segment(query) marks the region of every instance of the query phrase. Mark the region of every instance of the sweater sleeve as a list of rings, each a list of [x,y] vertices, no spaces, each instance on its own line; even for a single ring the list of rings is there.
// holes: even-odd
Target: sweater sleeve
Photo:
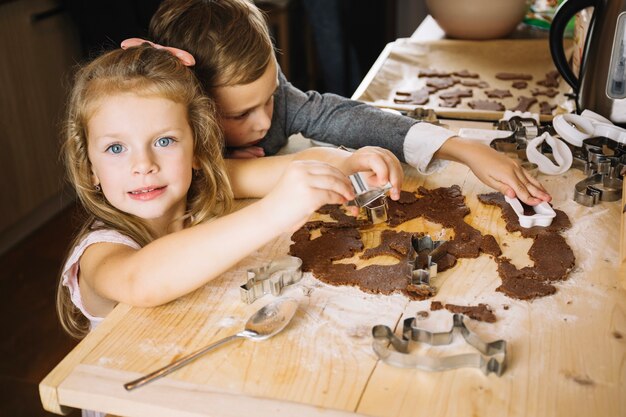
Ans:
[[[289,136],[300,133],[307,138],[334,145],[357,149],[364,146],[378,146],[388,149],[396,155],[400,161],[408,163],[417,168],[423,173],[431,172],[438,167],[438,163],[430,164],[433,155],[448,138],[454,135],[452,131],[424,123],[419,123],[411,118],[383,111],[373,106],[329,93],[323,94],[313,91],[304,92],[296,88],[287,81],[283,74],[279,70],[279,87],[275,97],[274,110],[271,128],[261,144],[267,155],[274,155],[286,144]]]

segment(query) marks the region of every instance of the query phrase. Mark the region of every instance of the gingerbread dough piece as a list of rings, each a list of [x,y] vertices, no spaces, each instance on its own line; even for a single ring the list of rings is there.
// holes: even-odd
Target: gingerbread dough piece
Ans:
[[[464,69],[462,70],[453,72],[453,75],[463,78],[477,78],[480,76],[476,73],[470,73],[468,70]]]
[[[512,97],[512,93],[508,90],[494,89],[492,90],[485,90],[485,94],[490,98],[499,98]]]
[[[418,78],[425,77],[450,77],[452,73],[437,70],[433,69],[420,69],[418,73]]]
[[[425,104],[429,101],[429,97],[433,89],[426,87],[420,89],[411,91],[397,91],[393,99],[395,103],[402,104],[414,104],[421,105]]]
[[[461,102],[461,98],[466,97],[473,97],[473,92],[469,89],[456,89],[439,94],[439,98],[443,101],[443,106],[448,107],[455,107]]]
[[[451,77],[441,77],[439,78],[431,78],[427,79],[426,84],[429,87],[436,90],[436,91],[448,88],[453,86],[459,82]]]
[[[496,257],[500,256],[502,253],[502,251],[496,240],[494,236],[490,235],[483,235],[482,238],[480,249],[483,252]]]
[[[518,98],[518,102],[517,106],[509,110],[515,111],[517,111],[526,112],[533,104],[537,103],[537,99],[533,97],[519,96]]]
[[[443,99],[455,98],[472,97],[473,93],[471,89],[455,89],[450,91],[449,91],[439,94],[439,97]]]
[[[533,76],[529,74],[519,73],[509,73],[503,72],[501,73],[496,73],[495,77],[502,80],[532,80]]]
[[[430,310],[432,311],[436,311],[441,310],[444,308],[443,304],[439,301],[432,301],[431,304]]]
[[[445,309],[453,313],[457,313],[466,315],[472,319],[485,322],[492,323],[496,322],[497,318],[491,309],[487,304],[479,303],[478,306],[462,306],[450,304],[445,304]]]
[[[559,82],[558,79],[560,75],[558,71],[554,70],[549,72],[548,72],[544,80],[537,81],[537,84],[546,87],[553,87],[555,88],[559,86]]]
[[[504,111],[505,109],[503,104],[499,102],[487,100],[476,100],[468,102],[468,105],[473,109],[479,110],[498,111]]]
[[[381,256],[385,255],[395,257],[396,259],[403,260],[407,258],[411,243],[411,239],[414,234],[402,231],[398,232],[391,230],[384,230],[381,234],[381,242],[379,246],[365,250],[361,257],[363,259],[370,259],[377,256]]]
[[[486,82],[482,80],[474,79],[464,79],[460,81],[461,85],[469,87],[488,88],[489,84]]]
[[[529,84],[525,81],[516,81],[512,83],[512,87],[518,89],[523,89],[527,87],[528,85]]]
[[[541,90],[537,88],[531,90],[531,95],[536,96],[543,95],[551,98],[555,97],[558,93],[558,91],[552,88],[548,88],[544,90]]]
[[[457,97],[453,97],[445,99],[444,99],[440,102],[440,106],[443,107],[454,107],[458,106],[461,102],[461,98]]]
[[[550,115],[554,112],[553,111],[557,106],[546,101],[543,101],[539,102],[540,109],[540,113],[543,114]]]
[[[531,300],[540,297],[544,297],[555,293],[556,289],[553,285],[542,282],[525,279],[508,278],[503,280],[503,284],[495,290],[503,293],[512,298],[523,300]],[[502,273],[499,268],[499,272],[502,276]]]

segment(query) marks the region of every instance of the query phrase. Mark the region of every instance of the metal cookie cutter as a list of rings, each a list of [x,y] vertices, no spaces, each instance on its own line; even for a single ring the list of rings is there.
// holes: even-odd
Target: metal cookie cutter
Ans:
[[[270,293],[275,296],[279,295],[284,287],[298,282],[302,277],[302,259],[291,256],[284,256],[267,264],[257,268],[252,268],[247,270],[248,281],[239,287],[242,301],[249,304],[266,294]]]
[[[623,182],[620,178],[611,178],[610,176],[603,174],[595,174],[579,182],[575,185],[574,196],[574,200],[578,203],[589,207],[593,206],[601,201],[616,201],[621,198]]]
[[[387,220],[387,212],[386,193],[392,188],[391,183],[387,183],[382,187],[369,187],[360,172],[358,172],[349,176],[351,182],[355,191],[356,196],[353,202],[356,206],[366,208],[369,220],[374,224],[383,222]]]
[[[437,275],[437,261],[448,252],[441,245],[446,241],[433,241],[429,235],[419,237],[412,237],[410,251],[408,257],[411,270],[411,280],[410,284],[418,286],[423,285],[427,286],[434,291],[430,284],[430,279]]]
[[[497,129],[512,132],[510,136],[493,140],[489,146],[501,152],[509,152],[516,153],[521,160],[526,160],[526,150],[528,142],[533,139],[544,133],[548,129],[541,127],[535,118],[529,117],[514,116],[507,120],[500,120],[497,125]],[[542,146],[541,151],[543,153],[549,151],[548,147]]]
[[[543,202],[535,206],[523,206],[519,199],[506,196],[504,196],[506,202],[510,204],[519,219],[520,226],[526,228],[537,226],[545,227],[549,226],[556,215],[555,211],[548,202]]]
[[[582,149],[577,153],[578,165],[588,177],[574,185],[574,200],[578,203],[590,207],[601,201],[616,201],[620,199],[623,186],[623,177],[626,172],[626,150],[623,144],[606,137],[593,137],[582,140]]]
[[[373,342],[373,350],[379,358],[390,365],[407,368],[415,368],[430,371],[440,371],[466,367],[475,367],[480,369],[487,375],[492,372],[501,377],[506,367],[506,340],[498,340],[488,343],[483,341],[466,327],[461,314],[453,314],[453,327],[447,332],[430,332],[416,327],[416,318],[409,318],[404,320],[402,339],[398,338],[387,325],[377,325],[372,328]],[[475,348],[477,352],[460,354],[440,357],[412,354],[410,348],[414,342],[424,343],[434,346],[438,346],[451,344],[455,335],[460,334],[469,345]]]

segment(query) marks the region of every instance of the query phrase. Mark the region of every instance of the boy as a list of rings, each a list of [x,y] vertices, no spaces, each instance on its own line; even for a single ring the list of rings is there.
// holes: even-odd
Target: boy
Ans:
[[[321,94],[311,91],[305,93],[292,86],[278,68],[270,35],[261,11],[248,0],[164,0],[150,22],[150,37],[159,44],[185,49],[196,58],[194,70],[206,92],[216,100],[229,156],[234,158],[259,157],[274,154],[287,143],[289,136],[299,133],[311,139],[352,148],[373,145],[389,149],[402,161],[413,166],[423,173],[434,172],[441,164],[440,158],[467,164],[481,181],[511,197],[517,196],[528,204],[534,205],[551,200],[542,185],[511,159],[498,153],[487,146],[458,138],[453,132],[443,128],[385,112],[371,106],[332,94]]]

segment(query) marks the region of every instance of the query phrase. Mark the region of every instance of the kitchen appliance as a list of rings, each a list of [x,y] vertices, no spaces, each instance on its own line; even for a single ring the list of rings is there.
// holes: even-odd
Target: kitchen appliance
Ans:
[[[626,0],[567,0],[558,8],[551,25],[549,41],[551,54],[557,68],[565,81],[571,85],[576,95],[576,105],[578,114],[587,108],[607,118],[615,124],[626,126]],[[566,25],[577,12],[588,7],[594,8],[583,51],[579,77],[575,76],[568,64],[563,45],[563,36]]]

